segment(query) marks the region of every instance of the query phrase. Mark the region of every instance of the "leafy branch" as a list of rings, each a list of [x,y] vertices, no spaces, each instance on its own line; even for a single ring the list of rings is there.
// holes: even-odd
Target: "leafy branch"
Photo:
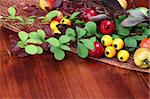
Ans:
[[[125,44],[125,48],[129,51],[134,51],[137,47],[138,49],[138,42],[139,42],[145,38],[149,38],[150,36],[149,22],[148,17],[149,17],[147,13],[144,13],[138,10],[140,8],[135,8],[137,9],[131,9],[127,11],[129,14],[130,15],[120,16],[116,19],[116,28],[117,34],[112,34],[113,39],[114,38],[119,37],[123,39],[124,39]]]
[[[24,19],[23,17],[19,16],[16,15],[16,9],[14,7],[10,7],[9,6],[8,11],[9,16],[0,16],[0,21],[9,21],[14,20],[19,21],[20,24],[33,24],[35,21],[36,16],[29,16],[28,18]]]

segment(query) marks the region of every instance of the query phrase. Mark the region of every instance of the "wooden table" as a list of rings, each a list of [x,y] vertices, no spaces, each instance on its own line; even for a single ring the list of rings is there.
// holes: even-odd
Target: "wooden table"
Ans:
[[[85,60],[81,59],[75,55],[68,53],[67,58],[63,61],[56,61],[51,54],[47,54],[25,58],[11,58],[8,56],[6,51],[9,46],[9,43],[7,33],[11,32],[4,29],[0,29],[0,99],[57,99],[149,99],[149,90],[150,86],[149,79],[149,74],[142,73],[119,68],[106,64],[88,59]],[[147,0],[142,1],[138,0],[140,5],[148,5],[145,3],[140,2],[147,2]]]

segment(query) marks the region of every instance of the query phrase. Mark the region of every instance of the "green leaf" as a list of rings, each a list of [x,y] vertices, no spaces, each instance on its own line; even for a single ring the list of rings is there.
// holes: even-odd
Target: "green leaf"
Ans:
[[[124,16],[119,16],[118,19],[115,20],[116,24],[117,28],[119,24],[120,25],[121,22],[126,18],[128,17],[126,16],[122,15]]]
[[[96,39],[97,40],[95,36],[93,37],[92,38],[91,36],[90,41],[94,43],[95,41],[96,43]]]
[[[14,16],[8,16],[8,19],[13,20],[15,20],[16,17]]]
[[[50,38],[45,41],[47,42],[54,46],[59,46],[60,45],[59,40],[53,37]]]
[[[68,28],[65,33],[65,35],[66,35],[72,39],[72,40],[76,38],[75,37],[76,35],[75,30],[71,29],[73,28]]]
[[[46,36],[46,34],[43,30],[39,29],[37,31],[39,36],[40,35],[42,39],[43,40],[44,40]]]
[[[50,48],[50,52],[54,53],[55,51],[56,50],[60,47],[52,46]]]
[[[43,53],[43,49],[39,46],[37,46],[37,53],[35,54],[42,54]]]
[[[33,19],[37,17],[38,16],[30,16],[26,19]]]
[[[27,22],[34,23],[35,23],[35,19],[27,19]]]
[[[137,43],[136,39],[135,39],[131,37],[128,37],[124,39],[125,45],[127,47],[132,48],[136,48],[137,47]]]
[[[17,46],[21,48],[25,48],[25,43],[21,41],[18,41],[17,44]]]
[[[9,12],[10,16],[15,16],[16,12],[16,9],[13,7],[9,7],[8,10],[8,14]]]
[[[42,44],[43,42],[41,40],[37,39],[29,39],[25,42],[27,43],[38,44]]]
[[[137,36],[132,36],[132,38],[134,38],[136,40],[140,41],[147,37],[147,35],[141,35],[143,36],[135,35]]]
[[[22,31],[21,30],[18,34],[19,37],[22,42],[25,42],[28,38],[28,34],[26,32]]]
[[[36,32],[30,32],[29,34],[29,38],[32,39],[41,39],[41,36]]]
[[[96,35],[100,40],[103,36],[104,35],[100,33],[96,33]]]
[[[132,52],[137,48],[126,48],[128,51]]]
[[[83,21],[79,20],[75,20],[75,24],[84,25],[86,23]]]
[[[76,28],[78,39],[82,38],[86,33],[86,30],[82,28],[78,27],[76,27]]]
[[[65,56],[65,55],[64,51],[58,48],[58,49],[55,50],[54,55],[55,59],[59,60],[63,60]]]
[[[143,31],[148,29],[148,27],[143,27],[141,28]]]
[[[58,12],[59,11],[55,10],[50,12],[46,15],[46,20],[49,22],[54,18],[58,16]]]
[[[78,42],[77,49],[77,53],[79,57],[83,58],[87,58],[88,56],[88,50],[82,43]]]
[[[143,22],[145,23],[141,23],[136,26],[139,28],[144,27],[148,27],[149,25],[150,24]]]
[[[37,47],[34,45],[29,45],[25,47],[25,51],[26,53],[31,55],[35,55],[38,51]]]
[[[21,22],[25,22],[23,18],[20,16],[15,16],[15,19],[19,20]]]
[[[59,38],[59,42],[62,44],[67,43],[71,40],[70,37],[67,36],[67,35],[63,35]]]
[[[80,13],[81,12],[74,12],[70,17],[69,19],[72,20],[76,19],[77,17]]]
[[[150,36],[150,29],[145,29],[147,30],[144,30],[143,34],[148,35]]]
[[[112,38],[115,39],[115,38],[119,38],[119,35],[113,34],[112,33]]]
[[[118,34],[124,36],[128,36],[130,32],[130,30],[133,28],[125,28],[121,26],[121,22],[128,16],[119,16],[118,19],[116,19],[115,23],[117,32]]]
[[[121,27],[123,26],[118,26],[117,29],[118,34],[124,36],[128,36],[130,34],[130,30],[127,28]]]
[[[92,50],[94,50],[95,46],[94,48],[94,44],[91,40],[87,39],[84,39],[80,40],[84,45],[85,46],[89,49]]]
[[[45,19],[45,16],[42,16],[38,17],[39,20],[41,20]]]
[[[85,29],[86,29],[88,33],[86,34],[89,36],[93,35],[97,33],[97,26],[95,22],[90,21],[89,23],[88,21],[85,25]]]
[[[63,50],[70,51],[71,50],[69,46],[65,45],[61,45],[60,48]]]

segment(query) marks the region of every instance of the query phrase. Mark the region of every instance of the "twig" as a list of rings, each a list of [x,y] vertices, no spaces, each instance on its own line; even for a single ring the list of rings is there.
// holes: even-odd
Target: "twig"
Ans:
[[[140,32],[138,33],[130,33],[129,36],[131,36],[142,35],[142,33]]]

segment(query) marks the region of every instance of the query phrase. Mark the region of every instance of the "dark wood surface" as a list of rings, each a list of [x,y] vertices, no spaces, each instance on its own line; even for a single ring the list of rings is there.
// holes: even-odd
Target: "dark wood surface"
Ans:
[[[7,34],[12,32],[0,28],[0,99],[57,99],[149,99],[149,90],[150,86],[149,81],[149,74],[142,73],[119,68],[106,64],[88,59],[84,60],[79,58],[75,55],[68,53],[67,58],[63,61],[56,61],[51,54],[48,54],[30,57],[24,58],[13,58],[15,57],[10,58],[7,54],[7,48],[9,47],[9,43]],[[147,1],[145,0],[142,2]]]

